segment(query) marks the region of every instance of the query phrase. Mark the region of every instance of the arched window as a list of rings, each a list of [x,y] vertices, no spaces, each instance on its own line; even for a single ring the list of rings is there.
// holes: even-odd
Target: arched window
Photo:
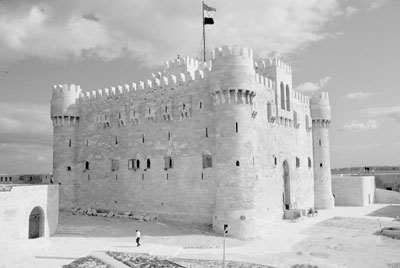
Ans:
[[[269,101],[267,104],[267,114],[268,122],[271,122],[272,115],[272,111],[271,104]]]
[[[290,92],[289,87],[290,86],[286,85],[286,107],[287,111],[290,111]]]
[[[283,82],[281,82],[280,85],[280,91],[281,95],[280,93],[281,97],[280,95],[281,99],[281,109],[285,109],[285,91]]]

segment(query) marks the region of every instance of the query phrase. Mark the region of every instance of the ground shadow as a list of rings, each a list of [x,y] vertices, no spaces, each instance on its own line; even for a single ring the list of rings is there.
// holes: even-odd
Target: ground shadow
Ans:
[[[400,216],[400,206],[398,205],[388,205],[388,206],[381,208],[372,212],[368,214],[368,216],[379,217],[386,217],[395,218],[399,216]]]

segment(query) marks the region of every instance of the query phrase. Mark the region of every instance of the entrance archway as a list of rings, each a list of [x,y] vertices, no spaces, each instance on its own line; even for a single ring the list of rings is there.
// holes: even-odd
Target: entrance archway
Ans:
[[[283,163],[282,168],[283,166],[283,178],[284,186],[283,199],[284,209],[288,210],[289,209],[290,209],[291,198],[290,197],[290,171],[288,163],[286,159]]]
[[[44,215],[43,211],[41,207],[37,206],[31,211],[29,218],[29,231],[28,238],[31,239],[37,238],[43,236],[44,220]]]

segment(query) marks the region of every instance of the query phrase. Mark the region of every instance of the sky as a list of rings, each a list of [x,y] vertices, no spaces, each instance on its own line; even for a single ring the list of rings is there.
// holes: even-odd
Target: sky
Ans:
[[[128,0],[120,1],[98,0],[0,0],[0,174],[45,173],[52,171],[52,126],[50,118],[51,89],[54,84],[71,83],[79,84],[85,90],[95,90],[148,78],[153,71],[160,69],[164,62],[180,55],[197,56],[201,47],[202,34],[201,1],[193,0]],[[307,95],[319,90],[329,91],[332,110],[332,121],[330,129],[331,163],[332,168],[355,166],[382,165],[400,165],[400,15],[400,1],[380,0],[207,0],[208,5],[218,10],[211,13],[216,24],[206,26],[207,46],[211,48],[228,44],[244,45],[253,48],[257,58],[280,57],[293,67],[293,87]]]

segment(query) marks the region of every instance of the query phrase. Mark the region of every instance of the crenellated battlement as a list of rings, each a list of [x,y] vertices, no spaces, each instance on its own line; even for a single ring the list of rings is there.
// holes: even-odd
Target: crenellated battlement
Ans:
[[[266,69],[268,69],[272,67],[277,67],[285,71],[286,72],[291,73],[292,71],[292,69],[290,65],[281,60],[277,58],[272,58],[274,59],[259,60],[261,61],[256,62],[254,66],[257,71],[257,72],[261,72]]]
[[[311,95],[310,101],[311,105],[323,104],[328,105],[329,105],[329,96],[328,92],[321,91],[319,92],[315,92],[315,93]]]
[[[272,89],[275,89],[275,83],[272,79],[268,79],[270,78],[264,76],[257,73],[255,73],[255,79],[256,83],[262,86],[264,86],[268,87]]]
[[[80,94],[82,91],[80,87],[80,85],[70,84],[71,85],[65,84],[58,84],[53,86],[53,94],[62,93],[75,93]]]
[[[190,71],[183,73],[179,73],[176,75],[172,74],[165,76],[161,72],[154,74],[152,74],[152,78],[142,81],[134,82],[129,84],[119,85],[108,88],[84,92],[80,94],[80,100],[86,100],[104,98],[121,95],[134,94],[137,92],[141,92],[152,89],[157,89],[167,87],[172,87],[178,89],[178,86],[184,83],[188,83],[201,80],[208,76],[211,71],[207,68],[203,70],[195,70],[193,75]]]
[[[215,48],[212,52],[212,57],[215,61],[215,59],[228,57],[235,56],[241,56],[245,58],[253,59],[253,50],[249,48],[243,46],[234,45],[231,47],[224,45],[226,46],[220,47]]]
[[[297,100],[302,103],[307,104],[311,103],[310,102],[310,98],[308,96],[301,94],[301,93],[294,90],[292,90],[292,98],[296,99]]]

